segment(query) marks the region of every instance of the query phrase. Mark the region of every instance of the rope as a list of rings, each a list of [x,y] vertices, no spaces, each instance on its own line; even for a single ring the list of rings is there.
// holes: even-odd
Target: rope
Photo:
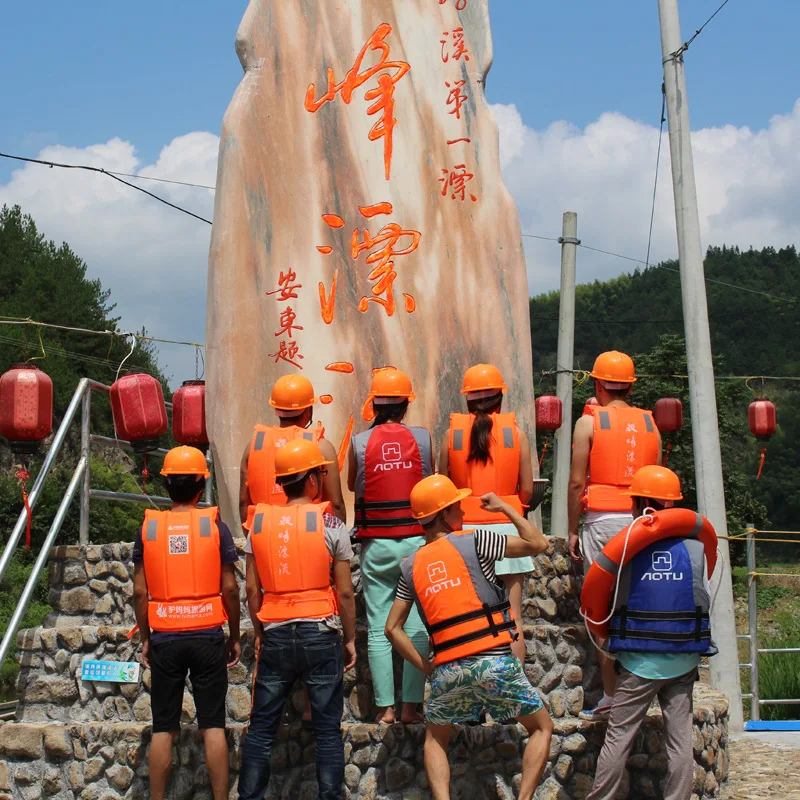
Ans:
[[[752,584],[753,580],[757,577],[779,577],[783,578],[787,577],[800,579],[800,573],[764,573],[755,571],[753,572],[747,573],[746,577],[748,577],[748,586]]]

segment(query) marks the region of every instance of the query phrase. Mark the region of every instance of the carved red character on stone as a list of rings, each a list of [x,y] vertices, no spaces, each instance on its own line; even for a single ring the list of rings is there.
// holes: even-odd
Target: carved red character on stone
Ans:
[[[466,8],[468,0],[455,0],[455,6],[457,10],[463,10]],[[448,0],[438,0],[439,5],[444,5]]]
[[[462,27],[457,27],[452,32],[444,31],[442,34],[443,38],[440,40],[441,46],[441,57],[443,63],[447,63],[452,56],[453,61],[458,61],[463,57],[465,61],[470,61],[469,51],[465,44],[464,35],[464,31]]]
[[[449,191],[453,200],[457,199],[464,201],[467,195],[466,184],[474,178],[474,174],[467,172],[465,164],[461,164],[456,166],[451,170],[441,169],[442,176],[438,179],[442,186],[441,193],[443,197],[446,197]],[[476,195],[469,193],[470,198],[474,203],[477,199]]]
[[[445,85],[449,90],[447,101],[447,106],[454,106],[448,113],[456,116],[457,119],[461,120],[461,108],[469,97],[462,91],[462,87],[466,84],[466,80],[462,79],[450,82],[446,81]]]
[[[394,99],[395,85],[410,70],[410,65],[403,61],[389,61],[390,47],[385,40],[393,30],[390,24],[382,23],[369,38],[359,53],[352,68],[341,82],[337,84],[333,70],[328,68],[328,89],[319,99],[315,99],[316,87],[313,83],[308,86],[305,101],[305,109],[313,114],[327,102],[332,102],[339,93],[346,104],[351,103],[353,92],[372,78],[377,77],[377,86],[367,91],[363,98],[368,102],[375,101],[367,108],[367,115],[381,115],[370,131],[368,137],[371,142],[384,138],[384,163],[386,181],[390,178],[393,143],[393,130],[396,123],[394,116]],[[380,52],[378,63],[362,70],[363,61],[369,50]]]
[[[294,359],[303,359],[304,357],[299,351],[299,347],[296,341],[292,341],[280,340],[279,349],[276,353],[270,353],[269,357],[273,358],[276,364],[280,361],[284,361],[302,370],[302,365]]]
[[[276,299],[280,302],[285,302],[289,300],[298,298],[297,290],[302,288],[302,284],[295,284],[297,277],[296,273],[290,268],[285,273],[281,271],[278,283],[280,288],[267,292],[268,296],[277,294],[279,295]]]

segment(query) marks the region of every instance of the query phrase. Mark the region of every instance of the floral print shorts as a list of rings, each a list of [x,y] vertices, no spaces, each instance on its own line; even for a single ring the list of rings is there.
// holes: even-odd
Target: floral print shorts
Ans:
[[[513,655],[479,655],[456,660],[436,667],[431,677],[431,689],[426,711],[426,721],[439,725],[479,720],[483,708],[496,722],[532,714],[544,707],[538,694],[527,679],[521,662]]]

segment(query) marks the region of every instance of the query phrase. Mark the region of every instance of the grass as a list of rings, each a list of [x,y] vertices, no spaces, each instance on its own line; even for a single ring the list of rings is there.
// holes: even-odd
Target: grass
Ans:
[[[35,555],[18,552],[11,561],[0,590],[0,630],[5,631],[17,606],[22,590],[30,575]],[[44,570],[18,629],[37,627],[52,610],[46,601],[49,588],[48,571]],[[4,662],[0,667],[0,702],[17,698],[15,689],[19,666],[16,661],[16,636]]]
[[[800,591],[790,585],[770,585],[757,588],[759,648],[779,648],[800,647]],[[781,653],[777,654],[760,654],[759,659],[759,691],[761,698],[770,699],[800,698],[800,653]],[[737,612],[737,630],[741,633],[747,632],[747,568],[737,566],[733,571],[733,589]],[[800,704],[786,705],[767,705],[761,707],[761,720],[787,720],[800,718]],[[759,569],[770,572],[797,571],[796,565],[774,564]],[[750,692],[750,670],[742,670],[742,692]],[[746,642],[740,642],[741,661],[749,661],[749,654]]]

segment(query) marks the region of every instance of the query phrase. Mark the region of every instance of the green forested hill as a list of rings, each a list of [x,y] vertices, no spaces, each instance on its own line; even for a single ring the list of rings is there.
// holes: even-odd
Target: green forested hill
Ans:
[[[800,260],[795,247],[742,252],[737,248],[709,248],[705,262],[711,335],[717,376],[775,376],[800,377]],[[728,509],[739,504],[741,494],[750,494],[763,508],[765,519],[760,522],[776,529],[798,530],[800,511],[800,381],[752,380],[749,391],[744,381],[723,381],[718,386]],[[685,374],[685,357],[675,337],[684,335],[678,263],[667,262],[610,280],[579,286],[576,293],[575,369],[590,369],[597,353],[616,348],[635,356],[640,364],[658,365],[658,375]],[[538,374],[556,367],[558,292],[533,297],[530,304],[534,365],[538,392],[550,391],[551,380]],[[777,405],[779,430],[768,446],[767,461],[762,479],[754,481],[759,448],[747,426],[747,404],[763,393]],[[669,393],[684,400],[684,419],[689,420],[687,381],[657,378],[655,393],[652,380],[639,382],[632,398],[638,405],[651,406],[655,398]],[[692,461],[690,431],[681,437],[684,464],[688,470]],[[733,284],[790,301],[776,299],[724,284]],[[579,399],[591,393],[588,383],[577,392]]]

